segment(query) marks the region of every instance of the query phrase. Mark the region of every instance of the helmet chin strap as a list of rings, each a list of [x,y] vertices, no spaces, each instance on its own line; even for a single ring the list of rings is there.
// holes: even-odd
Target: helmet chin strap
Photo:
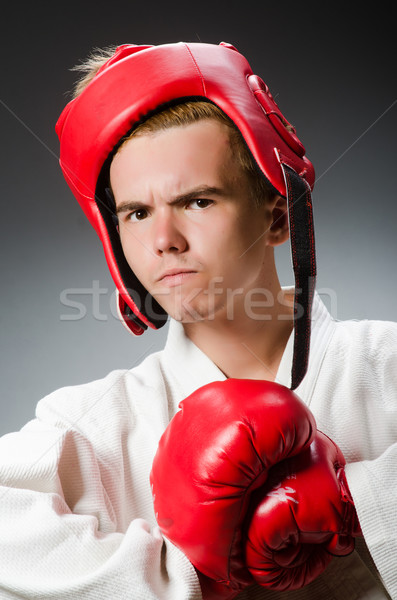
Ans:
[[[291,377],[291,390],[296,389],[302,381],[306,373],[308,365],[310,345],[311,319],[312,304],[316,282],[316,259],[311,195],[309,184],[291,168],[285,164],[281,164],[286,184],[292,259],[295,281],[294,312],[294,347]]]

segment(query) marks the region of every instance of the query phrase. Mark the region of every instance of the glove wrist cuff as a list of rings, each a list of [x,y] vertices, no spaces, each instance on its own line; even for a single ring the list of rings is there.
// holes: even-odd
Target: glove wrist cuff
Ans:
[[[346,510],[344,522],[346,534],[351,535],[354,537],[358,537],[362,536],[361,526],[360,525],[355,507],[352,495],[348,484],[344,467],[340,467],[337,472],[337,478],[340,485],[342,501],[346,504]]]

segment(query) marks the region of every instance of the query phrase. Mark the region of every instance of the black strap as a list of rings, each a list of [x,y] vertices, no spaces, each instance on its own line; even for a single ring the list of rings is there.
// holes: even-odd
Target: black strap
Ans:
[[[284,175],[286,181],[290,236],[293,268],[295,277],[294,324],[295,331],[293,360],[291,378],[291,390],[296,389],[304,378],[308,365],[310,345],[311,319],[311,312],[316,280],[316,263],[312,205],[310,188],[307,182],[288,166],[283,164]]]

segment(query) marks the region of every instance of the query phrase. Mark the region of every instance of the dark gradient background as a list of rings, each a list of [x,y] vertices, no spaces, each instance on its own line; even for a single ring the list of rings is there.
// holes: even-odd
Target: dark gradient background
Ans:
[[[1,129],[1,379],[0,434],[17,429],[33,416],[36,403],[44,395],[61,386],[80,383],[104,376],[110,369],[131,367],[164,344],[167,327],[158,332],[149,331],[141,338],[133,338],[114,317],[113,287],[98,241],[64,181],[57,163],[58,143],[53,127],[68,98],[76,75],[68,70],[96,46],[125,43],[163,43],[171,41],[229,41],[247,56],[255,72],[267,82],[282,111],[295,126],[316,168],[317,182],[313,195],[319,272],[318,288],[336,318],[396,319],[397,276],[395,266],[396,244],[395,142],[397,109],[395,33],[388,3],[362,3],[232,2],[98,2],[8,3],[2,14],[1,34],[2,56],[0,107]],[[78,309],[62,304],[62,290],[79,288],[87,291],[70,297],[86,306],[87,315],[77,320]],[[293,283],[288,246],[280,251],[278,261],[283,285]],[[94,295],[88,291],[97,285],[101,290],[97,307],[92,305]]]

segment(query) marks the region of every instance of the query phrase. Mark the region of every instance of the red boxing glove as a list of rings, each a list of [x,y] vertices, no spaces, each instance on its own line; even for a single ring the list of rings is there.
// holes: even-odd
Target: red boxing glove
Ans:
[[[355,544],[354,537],[362,534],[345,475],[344,467],[346,463],[341,450],[331,439],[318,431],[310,447],[297,456],[286,460],[273,468],[266,485],[252,496],[246,551],[247,565],[256,582],[263,586],[281,591],[297,589],[309,583],[322,573],[334,555],[343,556],[352,552]]]
[[[199,572],[204,598],[211,598],[214,591],[224,592],[223,598],[232,598],[242,589],[254,582],[245,565],[244,550],[241,527],[245,517],[251,492],[263,485],[272,466],[282,460],[300,452],[310,444],[316,429],[314,419],[308,408],[288,388],[269,381],[229,379],[204,385],[179,404],[181,410],[174,416],[161,438],[150,475],[157,521],[164,535],[180,548]]]

